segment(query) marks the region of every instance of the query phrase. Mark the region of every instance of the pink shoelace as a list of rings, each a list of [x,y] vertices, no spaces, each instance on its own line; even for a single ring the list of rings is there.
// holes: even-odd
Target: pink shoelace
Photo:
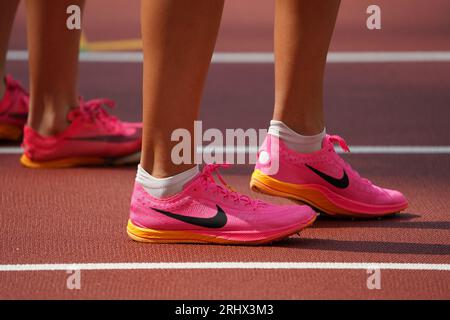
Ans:
[[[253,199],[248,196],[241,194],[228,185],[218,171],[219,168],[228,168],[231,166],[228,164],[207,164],[203,169],[201,175],[202,183],[206,191],[212,191],[216,193],[220,193],[224,199],[230,198],[236,202],[241,203],[245,205],[253,208],[254,210],[265,203],[259,200]],[[214,178],[214,173],[216,176],[222,185],[222,186],[217,184]]]
[[[115,102],[111,100],[102,98],[100,99],[95,99],[87,101],[80,97],[80,102],[79,107],[70,112],[68,118],[71,121],[80,116],[87,120],[101,123],[108,131],[118,131],[122,128],[122,124],[120,120],[116,117],[109,114],[104,108],[104,105],[112,110],[115,106]]]
[[[339,145],[345,152],[350,153],[350,149],[347,144],[343,138],[337,135],[330,135],[328,138],[331,144],[339,144]],[[346,162],[340,157],[337,157],[341,165],[350,172],[354,174],[366,184],[371,186],[373,185],[371,181],[365,178],[362,178],[357,171],[356,171]]]

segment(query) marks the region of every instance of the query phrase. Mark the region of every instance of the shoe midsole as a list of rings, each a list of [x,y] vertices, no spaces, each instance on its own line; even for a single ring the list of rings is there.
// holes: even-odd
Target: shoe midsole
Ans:
[[[140,152],[137,152],[130,155],[114,158],[91,157],[87,156],[77,157],[71,157],[67,158],[44,161],[38,161],[32,160],[24,154],[20,160],[23,165],[27,167],[34,168],[59,168],[79,166],[110,165],[125,165],[133,163],[138,163],[140,156]]]
[[[314,217],[307,222],[264,232],[252,230],[248,231],[236,230],[228,230],[224,231],[212,230],[161,230],[142,227],[136,225],[129,219],[126,231],[139,238],[151,240],[195,240],[205,242],[221,242],[221,240],[225,241],[239,241],[243,242],[250,241],[259,241],[272,238],[276,238],[289,232],[294,233],[300,231],[313,223],[316,217]]]
[[[251,186],[259,188],[266,193],[295,199],[306,202],[311,205],[320,209],[329,214],[351,214],[356,213],[362,215],[387,214],[397,212],[406,208],[408,203],[393,205],[376,205],[358,202],[340,195],[322,186],[311,184],[302,185],[283,182],[266,175],[259,170],[255,170],[252,175],[251,182]]]

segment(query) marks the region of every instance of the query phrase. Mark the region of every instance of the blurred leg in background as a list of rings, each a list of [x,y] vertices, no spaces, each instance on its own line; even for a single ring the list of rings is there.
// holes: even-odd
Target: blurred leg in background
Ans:
[[[19,141],[22,136],[23,128],[26,122],[28,113],[28,94],[19,82],[13,79],[11,75],[6,75],[6,59],[9,40],[14,19],[19,2],[18,0],[0,1],[0,140]]]
[[[66,22],[68,17],[67,8],[72,5],[78,5],[82,11],[85,0],[39,0],[28,0],[27,5],[30,82],[30,96],[28,124],[24,129],[24,152],[20,162],[27,167],[38,168],[71,167],[75,166],[132,163],[138,162],[141,140],[140,123],[127,123],[107,113],[105,106],[113,107],[114,102],[106,99],[94,99],[86,102],[78,96],[78,65],[81,30],[68,28]]]
[[[20,0],[9,0],[7,1],[1,1],[0,4],[0,75],[3,80],[5,76],[5,69],[6,55],[7,53],[9,40],[14,19],[17,9]],[[3,98],[5,91],[5,82],[0,80],[0,99]]]
[[[67,14],[65,9],[70,5],[77,5],[83,8],[85,0],[61,0],[57,1],[47,0],[27,0],[27,25],[29,54],[30,82],[30,109],[28,121],[28,126],[43,135],[53,135],[62,131],[68,126],[67,115],[70,108],[78,106],[78,93],[77,89],[79,45],[81,30],[69,30],[66,25]]]

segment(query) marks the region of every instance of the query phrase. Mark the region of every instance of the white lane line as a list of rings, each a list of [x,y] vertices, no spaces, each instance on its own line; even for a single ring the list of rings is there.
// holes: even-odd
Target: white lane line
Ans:
[[[399,62],[446,62],[450,61],[450,52],[444,51],[436,51],[390,52],[387,51],[383,52],[330,52],[327,57],[327,63],[376,63]],[[214,63],[274,63],[274,55],[270,52],[261,52],[247,53],[243,52],[221,53],[219,52],[214,54],[212,61]]]
[[[8,155],[9,154],[21,154],[23,153],[23,149],[20,147],[0,147],[0,154],[4,154]]]
[[[450,146],[350,146],[351,154],[450,154]],[[248,154],[256,154],[258,150],[258,147],[254,147],[252,146],[248,147],[243,146],[231,147],[225,146],[227,147],[215,147],[213,148],[203,147],[204,152],[206,148],[209,154],[213,151],[217,153],[225,153]],[[335,149],[337,153],[344,153],[338,146]]]
[[[0,265],[0,272],[11,271],[47,271],[70,270],[151,270],[160,269],[164,270],[183,269],[272,269],[335,270],[374,269],[397,270],[416,270],[439,271],[450,271],[450,264],[407,263],[361,263],[317,262],[157,262],[153,263],[144,262],[140,263],[80,263],[58,264],[22,264]]]
[[[377,63],[400,62],[450,62],[450,51],[390,51],[370,52],[362,51],[360,52],[329,52],[327,59],[327,63]],[[246,63],[274,63],[274,56],[272,52],[215,52],[212,58],[212,63],[229,63],[233,64]],[[142,52],[136,51],[108,52],[80,52],[80,61],[85,62],[99,62],[122,63],[139,63],[143,61],[143,56]],[[25,50],[9,50],[6,58],[11,61],[28,61],[28,52]]]
[[[350,147],[351,153],[362,154],[450,154],[450,146],[354,146]],[[338,153],[342,153],[342,151],[338,149]]]
[[[450,154],[450,146],[350,146],[351,154]],[[216,153],[224,153],[247,154],[254,154],[258,151],[258,147],[247,147],[240,146],[236,147],[226,147],[222,148],[218,147],[214,148]],[[0,147],[0,154],[22,154],[23,150],[21,147]],[[344,153],[340,148],[336,148],[337,153]],[[208,153],[212,150],[208,149]]]

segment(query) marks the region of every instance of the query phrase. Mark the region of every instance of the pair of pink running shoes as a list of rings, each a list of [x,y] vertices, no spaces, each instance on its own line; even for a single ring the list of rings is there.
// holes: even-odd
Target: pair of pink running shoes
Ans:
[[[335,152],[334,145],[339,144],[344,151],[350,150],[341,137],[326,135],[321,150],[307,154],[302,154],[290,149],[280,139],[268,134],[258,153],[258,160],[250,182],[251,189],[267,194],[296,200],[302,204],[276,205],[253,199],[235,191],[228,186],[216,170],[224,165],[209,164],[176,195],[161,199],[153,197],[136,181],[134,188],[127,230],[130,237],[136,241],[163,243],[205,243],[258,245],[283,239],[311,225],[317,217],[316,210],[337,216],[370,218],[393,214],[407,208],[408,202],[400,192],[375,186],[368,180],[361,177]],[[18,82],[7,76],[5,80],[7,89],[0,103],[0,139],[17,140],[23,135],[24,153],[20,160],[24,166],[34,168],[53,168],[86,165],[119,164],[138,158],[141,145],[140,123],[126,123],[107,113],[102,106],[112,104],[107,100],[80,101],[80,106],[71,110],[68,117],[70,123],[66,130],[55,136],[43,136],[25,125],[28,112],[28,95]]]

